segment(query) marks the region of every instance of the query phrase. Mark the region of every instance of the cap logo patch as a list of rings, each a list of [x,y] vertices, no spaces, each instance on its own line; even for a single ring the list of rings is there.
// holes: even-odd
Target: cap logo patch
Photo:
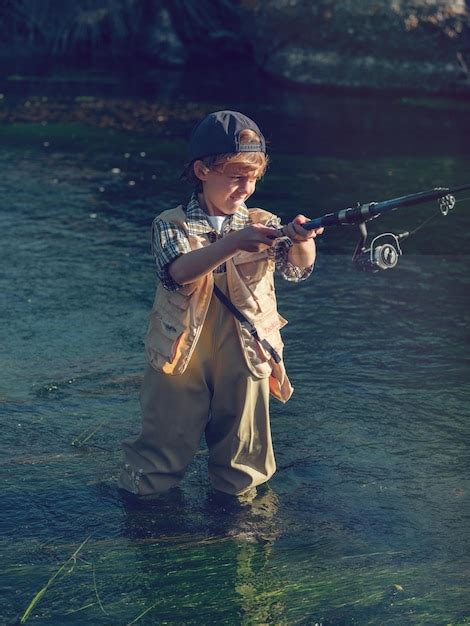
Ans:
[[[241,152],[259,152],[263,151],[262,149],[262,145],[259,143],[244,144],[240,144],[238,147],[238,151]]]

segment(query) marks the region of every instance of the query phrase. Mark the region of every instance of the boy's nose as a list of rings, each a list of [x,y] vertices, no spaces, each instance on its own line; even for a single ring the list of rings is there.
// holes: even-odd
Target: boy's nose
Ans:
[[[245,179],[241,179],[240,182],[240,187],[243,191],[248,192],[252,189],[253,184],[251,180],[247,178]]]

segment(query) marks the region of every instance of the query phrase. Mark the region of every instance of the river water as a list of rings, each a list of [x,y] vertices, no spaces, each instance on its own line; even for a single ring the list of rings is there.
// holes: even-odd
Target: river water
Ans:
[[[1,213],[2,382],[0,387],[2,500],[2,590],[0,624],[15,624],[33,598],[56,574],[26,618],[31,624],[187,624],[458,625],[468,623],[468,445],[469,199],[463,199],[447,217],[437,217],[403,244],[404,254],[395,270],[372,274],[356,272],[350,261],[357,234],[353,228],[331,230],[321,239],[315,275],[301,286],[278,281],[279,308],[290,323],[284,330],[287,366],[296,391],[288,405],[272,404],[272,428],[279,470],[264,493],[245,506],[215,501],[208,485],[206,452],[203,445],[178,492],[139,505],[122,498],[114,485],[120,460],[119,441],[139,429],[138,391],[144,364],[142,342],[155,283],[149,247],[149,226],[155,214],[185,198],[176,176],[184,159],[184,143],[194,119],[169,120],[164,133],[122,131],[69,121],[51,122],[46,115],[39,121],[0,125]],[[234,86],[221,96],[220,85],[195,80],[172,89],[162,83],[146,100],[192,102],[205,112],[221,108],[239,108],[257,119],[270,141],[273,163],[252,202],[288,218],[301,211],[314,216],[361,201],[380,200],[438,186],[469,183],[470,106],[463,102],[432,101],[392,96],[300,93],[259,81],[242,96]],[[371,224],[372,233],[410,231],[437,209],[434,205],[400,210]],[[50,84],[30,83],[10,95],[15,100],[52,94]],[[92,87],[81,85],[63,98],[96,97]],[[142,104],[142,93],[126,99]],[[7,100],[12,87],[2,86]]]

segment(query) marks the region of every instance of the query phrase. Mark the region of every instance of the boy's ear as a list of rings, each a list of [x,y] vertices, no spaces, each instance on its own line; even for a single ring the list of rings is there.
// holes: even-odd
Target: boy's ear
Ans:
[[[205,181],[210,170],[209,169],[201,160],[196,160],[193,165],[193,170],[196,177],[202,181]]]

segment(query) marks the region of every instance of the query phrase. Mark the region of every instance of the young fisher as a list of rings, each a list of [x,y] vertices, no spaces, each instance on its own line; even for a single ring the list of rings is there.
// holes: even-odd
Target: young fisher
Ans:
[[[138,495],[149,495],[165,491],[178,484],[199,447],[203,434],[209,450],[208,469],[213,489],[233,496],[251,492],[275,473],[275,463],[269,422],[269,394],[286,403],[293,391],[282,361],[283,345],[279,331],[286,322],[277,312],[273,274],[276,269],[286,281],[304,281],[312,272],[316,254],[314,239],[324,229],[308,230],[301,228],[307,218],[300,214],[279,233],[280,219],[261,208],[247,208],[245,203],[255,191],[257,180],[265,173],[268,161],[264,137],[255,122],[239,112],[225,110],[210,114],[194,128],[189,145],[189,162],[184,175],[194,186],[194,192],[186,203],[157,215],[152,228],[153,251],[159,280],[145,343],[148,364],[141,391],[142,425],[140,435],[122,442],[126,461],[118,483],[121,488]]]

